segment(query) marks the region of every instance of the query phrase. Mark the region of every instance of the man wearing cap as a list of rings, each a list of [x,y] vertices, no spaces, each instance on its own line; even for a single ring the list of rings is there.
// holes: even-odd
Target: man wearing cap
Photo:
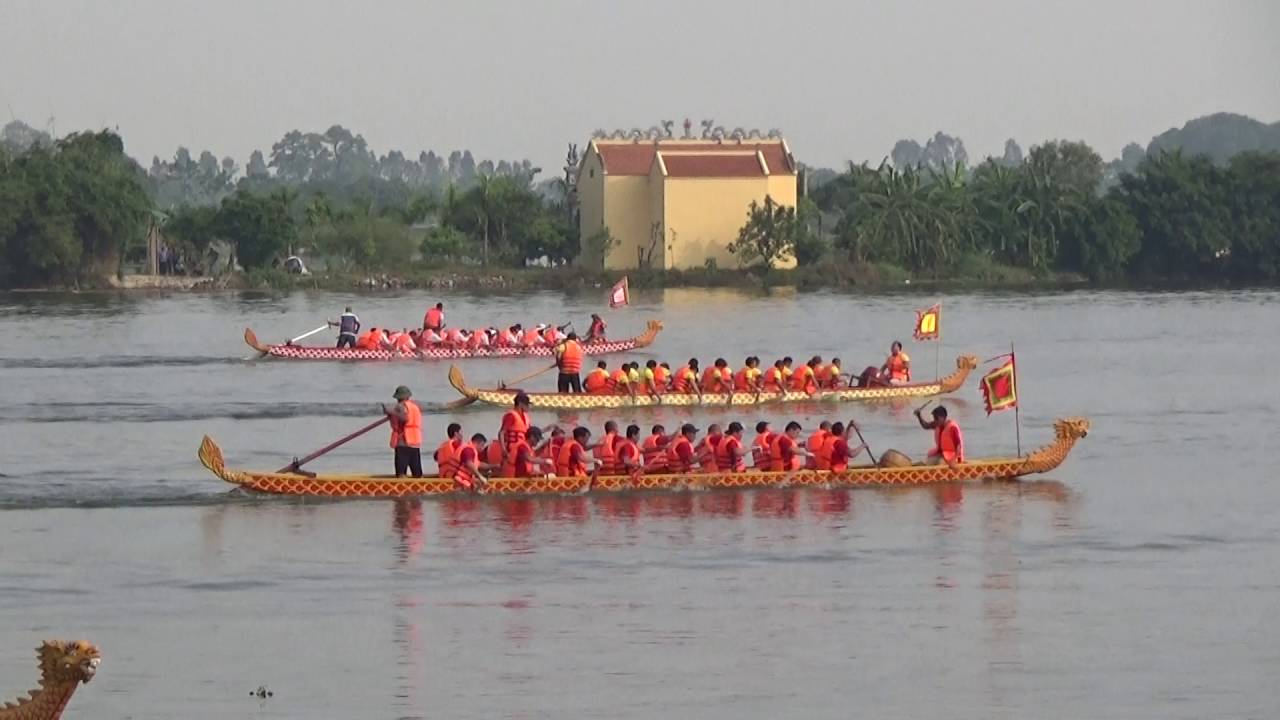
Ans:
[[[382,403],[382,411],[390,418],[391,428],[390,445],[394,452],[394,462],[396,478],[404,477],[408,471],[414,478],[421,478],[423,474],[421,465],[422,421],[420,408],[410,399],[412,394],[408,387],[402,385],[397,387],[392,396],[398,403],[391,407]]]
[[[346,346],[354,349],[356,346],[357,335],[361,326],[359,319],[352,311],[351,307],[347,306],[338,321],[327,321],[330,326],[339,328],[339,334],[336,347],[339,348]]]
[[[671,444],[668,451],[668,458],[669,472],[676,473],[689,473],[693,471],[694,466],[698,464],[698,456],[694,449],[693,441],[699,430],[692,424],[687,423],[682,426],[681,431]]]

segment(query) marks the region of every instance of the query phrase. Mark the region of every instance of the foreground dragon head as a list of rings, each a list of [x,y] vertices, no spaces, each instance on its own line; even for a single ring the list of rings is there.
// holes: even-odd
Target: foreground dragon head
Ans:
[[[1087,419],[1075,417],[1057,420],[1054,424],[1055,435],[1058,439],[1067,440],[1081,439],[1087,436],[1090,428],[1090,423]]]
[[[93,678],[101,661],[99,651],[96,646],[85,641],[46,641],[37,649],[43,684],[54,683],[62,684],[79,682],[87,683]]]
[[[958,369],[965,369],[972,370],[977,368],[979,364],[978,357],[971,355],[962,355],[957,358],[956,364]]]

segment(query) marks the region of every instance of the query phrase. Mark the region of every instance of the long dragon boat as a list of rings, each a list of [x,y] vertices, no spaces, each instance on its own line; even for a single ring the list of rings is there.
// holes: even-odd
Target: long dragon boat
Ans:
[[[654,490],[677,491],[722,488],[747,488],[793,486],[843,487],[889,485],[918,485],[1018,478],[1027,475],[1052,471],[1063,462],[1076,442],[1088,434],[1089,422],[1081,417],[1056,420],[1054,441],[1021,457],[975,459],[956,465],[914,465],[894,467],[855,466],[841,472],[810,470],[787,472],[765,472],[761,471],[583,477],[550,476],[523,478],[491,478],[484,492],[490,495],[527,495]],[[206,435],[197,453],[201,463],[215,475],[227,482],[260,493],[302,496],[343,497],[390,497],[471,495],[449,479],[436,477],[410,478],[370,475],[318,475],[236,470],[226,467],[220,447]]]
[[[487,358],[551,357],[553,348],[544,344],[530,347],[460,348],[429,347],[406,353],[384,350],[374,350],[307,345],[283,344],[262,344],[251,329],[246,328],[244,335],[245,342],[264,356],[286,359],[301,360],[387,361],[394,360],[445,360]],[[658,320],[649,320],[645,331],[641,335],[621,340],[604,340],[582,344],[585,355],[597,355],[624,352],[649,346],[663,328],[662,322]]]
[[[955,372],[933,382],[874,387],[853,387],[819,390],[812,394],[801,391],[712,393],[704,392],[701,396],[691,393],[663,393],[660,400],[639,392],[634,398],[627,394],[615,393],[599,394],[587,393],[527,392],[531,407],[551,409],[581,409],[662,406],[756,405],[770,403],[826,401],[882,401],[903,398],[922,398],[951,393],[960,388],[978,364],[978,359],[970,354],[957,357]],[[468,399],[496,405],[510,406],[518,388],[478,389],[467,386],[461,370],[453,365],[448,374],[450,384]]]

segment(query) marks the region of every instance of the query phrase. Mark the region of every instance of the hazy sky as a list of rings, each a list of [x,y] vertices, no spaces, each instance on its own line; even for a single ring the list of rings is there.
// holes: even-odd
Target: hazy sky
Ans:
[[[799,159],[818,166],[882,158],[900,137],[923,139],[940,130],[962,137],[972,158],[999,152],[1008,136],[1025,146],[1056,137],[1086,140],[1109,159],[1132,139],[1145,145],[1153,135],[1210,111],[1234,111],[1272,122],[1280,119],[1280,0],[915,2],[688,0],[680,2],[405,1],[161,0],[0,0],[0,104],[0,125],[14,115],[40,128],[53,116],[57,132],[118,126],[130,153],[147,164],[154,153],[169,158],[179,144],[243,160],[293,128],[322,131],[335,122],[363,134],[375,151],[470,148],[478,159],[528,158],[545,167],[544,176],[558,174],[567,141],[583,143],[593,129],[652,125],[661,119],[714,118],[719,125],[783,129]]]

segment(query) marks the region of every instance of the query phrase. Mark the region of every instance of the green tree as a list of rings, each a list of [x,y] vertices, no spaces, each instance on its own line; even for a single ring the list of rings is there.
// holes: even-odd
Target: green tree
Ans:
[[[792,258],[795,253],[795,244],[800,231],[796,208],[778,204],[767,194],[763,204],[751,201],[748,211],[748,219],[739,232],[738,237],[727,246],[728,251],[738,257],[740,265],[747,266],[758,264],[770,269],[777,263]]]
[[[267,197],[240,190],[223,200],[217,216],[216,227],[217,234],[233,242],[238,260],[246,269],[268,266],[295,242],[297,236],[295,223],[278,198]]]

